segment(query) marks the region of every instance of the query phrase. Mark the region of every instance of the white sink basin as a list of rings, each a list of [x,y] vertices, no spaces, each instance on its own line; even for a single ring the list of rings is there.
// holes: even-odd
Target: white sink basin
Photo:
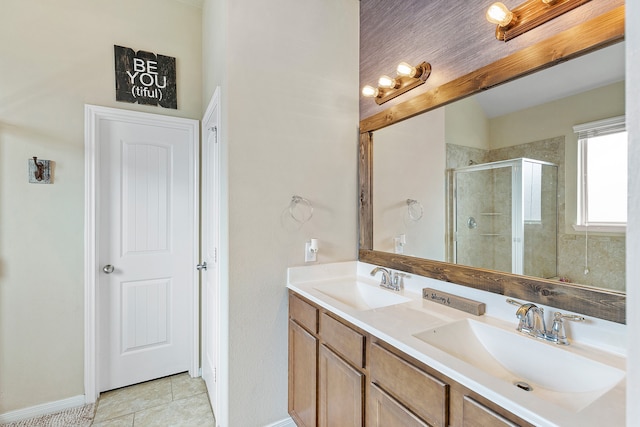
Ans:
[[[410,299],[398,294],[394,291],[384,289],[380,287],[356,281],[347,281],[343,282],[333,282],[314,286],[314,289],[346,305],[359,310],[368,310],[408,302]]]
[[[577,355],[555,345],[524,336],[514,330],[510,331],[473,320],[467,319],[417,333],[415,337],[495,377],[513,384],[515,392],[530,393],[563,407],[578,412],[618,384],[625,376],[625,372],[594,360]]]

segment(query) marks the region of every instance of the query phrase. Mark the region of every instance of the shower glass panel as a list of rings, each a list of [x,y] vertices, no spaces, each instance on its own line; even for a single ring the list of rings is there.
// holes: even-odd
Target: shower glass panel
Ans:
[[[556,251],[557,239],[557,166],[553,164],[525,158],[520,158],[465,167],[453,170],[453,216],[454,240],[453,261],[458,264],[547,278],[555,277],[557,269]]]

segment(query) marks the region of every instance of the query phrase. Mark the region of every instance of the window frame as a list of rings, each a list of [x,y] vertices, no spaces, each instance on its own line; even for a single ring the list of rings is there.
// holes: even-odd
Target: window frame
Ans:
[[[577,214],[576,221],[573,227],[575,231],[590,231],[612,233],[625,233],[627,222],[592,222],[588,221],[587,184],[588,171],[587,173],[588,143],[589,138],[626,132],[626,128],[625,115],[610,118],[573,126],[573,129],[577,136],[578,150],[577,167],[578,171],[577,184]]]

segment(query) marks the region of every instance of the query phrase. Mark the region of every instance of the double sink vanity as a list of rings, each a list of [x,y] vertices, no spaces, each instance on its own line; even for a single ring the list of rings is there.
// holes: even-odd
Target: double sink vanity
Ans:
[[[449,80],[436,63],[432,71],[447,83],[416,90],[417,94],[359,121],[359,232],[358,261],[290,268],[288,272],[289,306],[289,413],[299,427],[492,426],[625,426],[626,373],[626,306],[623,255],[618,251],[589,256],[603,263],[587,269],[588,245],[596,236],[572,229],[577,191],[564,183],[578,176],[568,170],[577,163],[577,136],[568,130],[577,124],[619,115],[624,107],[624,96],[613,96],[611,105],[596,112],[601,102],[571,101],[589,109],[570,114],[567,108],[542,108],[552,116],[547,124],[537,112],[519,105],[520,117],[513,126],[500,122],[509,131],[488,133],[490,114],[476,114],[480,125],[467,129],[468,109],[455,104],[503,85],[508,100],[525,99],[509,85],[522,76],[551,71],[553,65],[587,59],[587,54],[625,53],[617,44],[625,38],[624,6],[618,6],[505,56],[465,75]],[[529,157],[546,162],[548,150],[521,153],[522,149],[541,143],[548,148],[553,143],[557,169],[550,199],[558,204],[545,215],[524,221],[522,198],[513,197],[509,208],[482,207],[457,221],[457,204],[451,203],[458,188],[450,181],[452,169],[481,164],[483,170],[493,169],[491,161]],[[533,244],[528,254],[521,244],[524,228],[524,239],[537,235],[546,223],[552,224],[556,234],[542,238],[550,247]],[[479,239],[467,257],[460,238],[467,227]],[[405,181],[395,181],[398,171],[435,171],[435,175],[408,175]],[[567,74],[570,81],[585,81],[575,71],[592,69],[580,65]],[[499,267],[474,256],[486,254],[504,263]],[[514,218],[495,228],[496,219],[511,212]],[[492,226],[479,233],[477,217]],[[621,74],[612,93],[619,93],[625,76]],[[545,88],[558,78],[540,78]],[[553,268],[537,268],[541,257]],[[466,112],[459,121],[452,113],[457,109]],[[480,146],[488,156],[475,159]],[[444,158],[447,151],[452,151],[452,165]],[[466,193],[476,193],[475,187],[465,184]],[[399,167],[388,162],[391,157],[399,158]],[[417,214],[411,210],[413,201],[420,206]],[[504,101],[494,99],[490,104],[504,106]],[[533,134],[524,133],[524,124],[533,129]],[[492,241],[506,244],[504,252]],[[609,65],[625,61],[597,61]],[[485,135],[481,145],[474,138]],[[505,158],[492,159],[497,152]],[[499,195],[511,193],[501,188]]]
[[[586,317],[584,322],[565,322],[569,345],[560,345],[519,332],[518,307],[508,304],[506,297],[415,275],[400,277],[398,291],[381,286],[381,276],[370,277],[376,266],[356,261],[289,269],[289,412],[298,426],[594,426],[625,424],[625,390],[624,325]],[[423,288],[430,288],[486,304],[486,314],[475,315],[423,298]],[[547,325],[551,324],[553,309],[547,309]]]

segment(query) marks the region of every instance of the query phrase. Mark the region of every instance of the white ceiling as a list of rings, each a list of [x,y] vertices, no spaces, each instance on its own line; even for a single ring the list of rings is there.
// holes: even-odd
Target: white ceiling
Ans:
[[[599,50],[491,89],[476,95],[476,98],[484,110],[488,118],[496,117],[509,113],[545,103],[609,84],[624,80],[625,74],[625,43],[623,42]]]

